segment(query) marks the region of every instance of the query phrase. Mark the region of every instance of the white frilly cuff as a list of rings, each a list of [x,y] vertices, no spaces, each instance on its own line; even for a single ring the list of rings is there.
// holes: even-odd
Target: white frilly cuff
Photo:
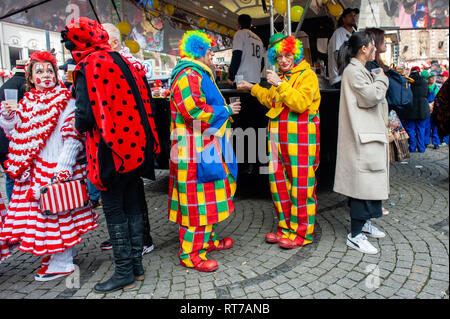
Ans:
[[[3,128],[4,131],[6,136],[9,137],[11,136],[11,132],[14,128],[16,124],[18,117],[16,114],[9,118],[4,116],[2,112],[0,112],[0,127]]]

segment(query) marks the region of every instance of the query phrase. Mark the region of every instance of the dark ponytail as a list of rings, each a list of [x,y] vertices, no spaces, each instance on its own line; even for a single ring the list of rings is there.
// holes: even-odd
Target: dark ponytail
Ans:
[[[339,75],[341,75],[346,67],[350,62],[351,58],[355,57],[360,49],[364,46],[368,46],[371,41],[373,41],[373,35],[367,32],[354,32],[351,36],[340,48],[338,52],[337,63]]]

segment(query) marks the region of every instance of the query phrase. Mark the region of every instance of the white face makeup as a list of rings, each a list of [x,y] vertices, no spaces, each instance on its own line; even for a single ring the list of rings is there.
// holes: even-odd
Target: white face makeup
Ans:
[[[53,68],[52,64],[48,62],[38,62],[33,65],[31,81],[35,86],[37,90],[49,89],[54,87],[56,84],[56,75]]]
[[[294,64],[294,56],[292,53],[284,54],[283,52],[279,54],[276,56],[279,67],[279,69],[283,72],[289,71],[289,70],[293,68]]]
[[[208,49],[205,56],[200,59],[200,61],[207,65],[208,67],[213,68],[213,60],[214,52],[210,49]]]

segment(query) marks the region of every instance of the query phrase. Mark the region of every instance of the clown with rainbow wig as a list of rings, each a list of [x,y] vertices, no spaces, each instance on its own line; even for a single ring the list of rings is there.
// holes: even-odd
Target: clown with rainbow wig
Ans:
[[[179,237],[180,243],[179,258],[182,266],[208,272],[218,269],[218,263],[214,260],[208,260],[206,256],[209,251],[228,249],[234,245],[231,237],[218,240],[215,231],[217,223],[226,219],[234,210],[233,199],[236,189],[237,165],[231,144],[230,116],[240,111],[240,101],[228,105],[219,90],[214,80],[212,58],[214,54],[212,50],[216,43],[214,38],[201,31],[186,31],[179,44],[179,54],[181,59],[171,73],[171,94],[170,98],[172,146],[171,150],[168,218],[179,225]]]
[[[287,249],[295,248],[311,243],[314,236],[314,227],[317,208],[315,173],[319,163],[319,107],[321,98],[317,76],[303,56],[302,42],[292,36],[286,36],[281,33],[272,35],[269,41],[268,58],[269,63],[277,67],[278,73],[267,70],[267,80],[272,86],[268,89],[246,82],[240,86],[251,90],[251,94],[257,98],[261,104],[265,105],[269,110],[266,114],[269,118],[268,130],[269,134],[269,179],[273,202],[279,220],[276,233],[267,233],[265,239],[269,243],[278,243],[280,247]]]

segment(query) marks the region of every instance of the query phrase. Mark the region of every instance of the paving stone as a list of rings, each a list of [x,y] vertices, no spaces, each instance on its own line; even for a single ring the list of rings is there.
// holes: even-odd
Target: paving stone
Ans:
[[[108,294],[94,294],[93,289],[96,283],[108,279],[115,271],[111,252],[102,252],[97,247],[108,235],[104,215],[100,209],[99,227],[83,236],[83,241],[77,248],[79,254],[75,261],[80,268],[81,289],[68,289],[64,278],[43,283],[33,280],[42,258],[16,250],[11,257],[2,263],[0,269],[0,298],[23,299],[27,298],[60,299],[162,299],[171,298],[194,299],[279,299],[350,299],[410,299],[414,298],[431,299],[448,298],[449,267],[448,212],[449,203],[448,182],[448,147],[442,147],[437,151],[427,149],[426,153],[413,153],[407,164],[391,163],[391,195],[383,204],[391,213],[373,222],[388,235],[372,242],[381,250],[378,255],[365,255],[346,246],[345,238],[350,229],[349,211],[346,205],[346,197],[326,189],[317,191],[318,207],[315,239],[311,245],[292,250],[283,250],[277,245],[271,245],[264,242],[264,234],[276,230],[277,221],[268,189],[267,179],[261,182],[253,177],[247,187],[245,177],[240,183],[234,202],[237,211],[218,225],[216,231],[220,238],[228,236],[234,239],[235,246],[227,251],[208,253],[208,257],[219,261],[219,269],[211,273],[204,273],[181,267],[178,258],[178,225],[167,220],[168,170],[156,170],[156,181],[144,179],[144,183],[155,250],[144,256],[143,261],[146,272],[146,279],[129,292],[118,291]],[[0,191],[4,200],[4,174],[0,171]],[[368,288],[375,282],[379,283],[378,287]],[[415,165],[424,166],[419,171]],[[369,273],[373,266],[378,267]],[[395,201],[395,206],[388,205]]]

